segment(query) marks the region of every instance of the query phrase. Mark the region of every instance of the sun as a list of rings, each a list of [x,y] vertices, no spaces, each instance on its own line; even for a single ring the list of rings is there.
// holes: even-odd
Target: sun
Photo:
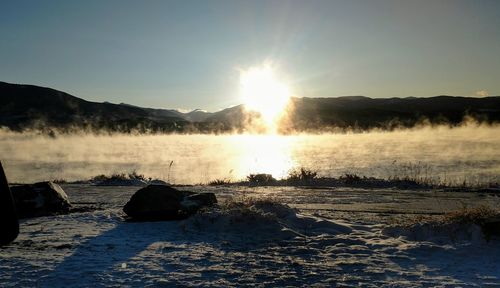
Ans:
[[[245,105],[246,109],[253,111],[259,112],[267,127],[271,129],[276,129],[277,123],[286,111],[286,107],[291,97],[289,86],[280,79],[277,76],[275,71],[271,65],[266,64],[261,66],[252,67],[241,72],[240,77],[240,93]]]

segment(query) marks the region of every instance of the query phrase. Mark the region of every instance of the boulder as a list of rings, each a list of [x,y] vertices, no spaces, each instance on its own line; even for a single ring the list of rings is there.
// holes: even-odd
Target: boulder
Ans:
[[[19,226],[18,219],[12,196],[1,162],[0,163],[0,246],[5,245],[10,243],[16,239],[19,233]]]
[[[27,218],[45,216],[68,213],[71,207],[68,197],[62,188],[58,185],[52,182],[38,182],[40,183],[12,186],[11,189],[17,212],[19,218]]]
[[[217,198],[216,200],[215,194],[211,193],[195,193],[197,194],[190,195],[185,198],[185,200],[196,202],[199,204],[197,205],[206,206],[211,206],[217,203]]]
[[[481,227],[486,238],[488,239],[492,237],[493,236],[500,236],[500,217],[494,217],[487,219],[482,223]]]
[[[184,213],[186,213],[190,215],[198,211],[200,208],[212,206],[217,203],[217,200],[214,193],[197,193],[195,194],[185,196],[181,203],[181,205],[183,208]]]
[[[149,181],[148,185],[149,184],[156,185],[170,185],[170,184],[162,180],[156,179]]]
[[[125,205],[123,210],[132,220],[139,221],[177,220],[186,218],[195,213],[200,209],[217,203],[216,196],[212,193],[196,193],[188,191],[181,191],[166,185],[150,185],[137,191]]]

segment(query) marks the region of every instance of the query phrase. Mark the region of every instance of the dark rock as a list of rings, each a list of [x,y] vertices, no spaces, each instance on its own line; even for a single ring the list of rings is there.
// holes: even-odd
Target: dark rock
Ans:
[[[12,192],[17,212],[19,218],[27,218],[44,216],[62,214],[68,213],[71,207],[71,205],[65,192],[60,186],[52,182],[40,182],[34,184],[20,185],[11,187]]]
[[[200,203],[200,205],[205,206],[211,206],[217,203],[217,201],[216,197],[214,193],[198,193],[186,197],[186,200],[192,201]]]
[[[149,181],[149,184],[154,185],[170,185],[170,184],[162,180],[156,179]]]
[[[185,197],[181,203],[182,207],[183,205],[183,210],[187,212],[185,213],[191,214],[195,212],[204,207],[212,206],[217,203],[217,200],[215,194],[211,193],[196,193],[198,194],[189,195]]]
[[[10,243],[16,239],[19,233],[19,226],[18,219],[12,196],[1,162],[0,163],[0,246],[5,245]]]
[[[142,221],[174,220],[187,218],[203,207],[212,205],[217,202],[214,193],[195,193],[187,191],[181,191],[166,185],[150,185],[137,191],[125,205],[123,211],[133,220]]]
[[[490,238],[492,236],[500,236],[500,217],[494,217],[496,218],[491,218],[484,221],[481,226],[483,232],[486,237],[486,238]]]
[[[181,202],[186,195],[191,195],[191,192],[184,191],[180,191],[169,186],[163,185],[149,185],[137,191],[126,204],[122,210],[130,217],[137,220],[175,219],[180,217],[180,210],[182,209]]]

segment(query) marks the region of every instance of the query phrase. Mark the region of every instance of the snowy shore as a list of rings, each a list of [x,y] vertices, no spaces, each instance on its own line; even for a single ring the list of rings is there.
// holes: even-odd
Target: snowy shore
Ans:
[[[215,287],[267,286],[374,287],[500,287],[500,239],[485,240],[477,229],[472,228],[459,238],[433,237],[414,239],[396,224],[419,215],[436,215],[465,206],[487,205],[500,208],[500,197],[494,194],[418,191],[401,191],[390,189],[369,190],[346,188],[331,188],[312,189],[288,187],[180,187],[188,190],[213,192],[223,201],[232,197],[269,197],[287,205],[255,206],[252,213],[243,215],[220,212],[213,212],[182,221],[134,223],[124,221],[121,207],[138,187],[99,187],[87,185],[64,185],[63,187],[79,212],[57,216],[35,218],[22,221],[20,236],[12,245],[0,248],[0,287],[144,287],[165,287],[184,286]]]

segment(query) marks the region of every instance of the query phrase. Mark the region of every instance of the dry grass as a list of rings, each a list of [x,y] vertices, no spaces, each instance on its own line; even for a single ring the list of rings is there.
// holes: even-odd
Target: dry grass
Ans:
[[[229,179],[225,178],[221,179],[216,179],[209,182],[208,185],[212,186],[227,185],[232,183],[233,182]]]
[[[302,167],[296,169],[290,170],[288,176],[285,180],[285,181],[293,183],[310,183],[317,179],[317,171],[316,171]]]
[[[463,208],[448,212],[442,215],[420,215],[407,219],[401,221],[397,220],[391,224],[395,225],[408,226],[428,224],[435,226],[439,226],[451,224],[476,224],[480,226],[488,220],[496,217],[500,217],[500,212],[490,207],[485,205],[475,207],[471,208],[463,207]]]
[[[151,181],[152,179],[151,177],[146,179],[146,176],[142,174],[137,173],[135,170],[130,173],[112,174],[111,176],[102,174],[94,177],[90,180],[96,182],[102,181],[117,180],[132,180]]]
[[[271,197],[251,197],[244,195],[242,196],[230,198],[214,207],[209,207],[199,210],[195,219],[200,217],[213,223],[215,221],[221,217],[227,217],[227,218],[231,224],[244,223],[267,223],[267,221],[276,222],[279,215],[286,215],[292,209],[285,204],[280,203],[277,198]],[[271,214],[270,211],[274,211]]]
[[[465,208],[447,213],[442,217],[441,221],[444,223],[459,223],[464,224],[471,223],[481,225],[487,220],[495,217],[499,217],[500,215],[499,211],[495,210],[488,206],[483,205],[473,208]]]

